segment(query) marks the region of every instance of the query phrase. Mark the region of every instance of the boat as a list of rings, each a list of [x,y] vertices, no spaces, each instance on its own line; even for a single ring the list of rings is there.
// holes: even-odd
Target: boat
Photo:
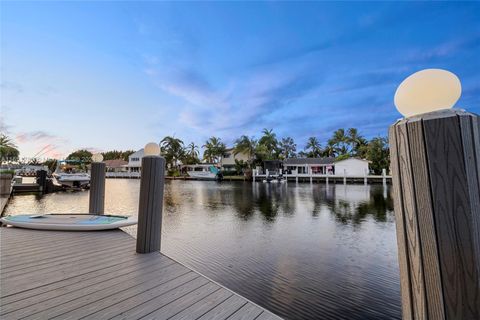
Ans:
[[[282,174],[271,176],[269,174],[266,178],[266,179],[263,180],[263,183],[285,183],[286,181],[286,180]]]
[[[4,224],[22,228],[45,230],[81,231],[108,230],[137,224],[137,219],[132,217],[116,215],[104,215],[82,214],[45,214],[43,215],[11,215],[0,218],[0,221]]]
[[[221,172],[214,166],[210,166],[206,168],[204,168],[203,167],[201,171],[187,171],[187,173],[190,177],[201,180],[214,180],[218,181],[223,179],[223,176]]]
[[[53,176],[60,185],[65,188],[70,189],[85,189],[89,187],[90,181],[90,175],[84,171],[82,167],[83,163],[79,161],[73,160],[62,160],[58,162],[55,172],[54,171]]]

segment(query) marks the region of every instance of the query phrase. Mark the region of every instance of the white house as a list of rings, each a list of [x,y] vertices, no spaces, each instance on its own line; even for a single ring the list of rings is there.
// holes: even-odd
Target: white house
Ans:
[[[322,174],[320,175],[329,174],[333,174],[334,163],[335,159],[331,157],[326,157],[324,158],[288,158],[283,161],[283,170],[288,174],[299,175]]]
[[[220,160],[220,165],[223,170],[228,171],[232,170],[231,171],[235,170],[235,160],[247,162],[249,159],[248,154],[241,152],[240,152],[236,154],[235,155],[234,148],[230,148],[225,151]]]
[[[340,176],[352,176],[361,177],[369,174],[369,161],[367,160],[355,158],[350,158],[334,162],[335,168],[335,175]]]
[[[143,148],[130,155],[129,158],[128,164],[126,166],[128,172],[141,172],[141,165],[142,159],[144,155],[144,150]]]
[[[283,160],[283,171],[289,175],[298,176],[323,175],[349,176],[362,177],[366,174],[369,175],[369,161],[356,158],[351,158],[337,161],[332,157],[327,157],[323,158],[291,158]]]

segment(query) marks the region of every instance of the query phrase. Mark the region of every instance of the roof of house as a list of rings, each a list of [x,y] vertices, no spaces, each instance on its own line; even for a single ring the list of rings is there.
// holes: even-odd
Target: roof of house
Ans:
[[[337,163],[345,161],[350,161],[352,160],[366,162],[371,163],[371,161],[364,159],[356,157],[352,157],[348,158],[340,160],[338,160],[334,161]]]
[[[307,164],[314,165],[321,165],[332,164],[335,162],[335,158],[331,157],[327,157],[323,158],[289,158],[284,160],[284,165],[303,165]]]
[[[126,166],[128,163],[128,162],[121,159],[116,159],[114,160],[105,160],[104,163],[105,163],[107,167],[112,168],[118,168]]]
[[[129,156],[129,158],[136,157],[143,157],[144,155],[144,148],[141,149],[133,153]]]

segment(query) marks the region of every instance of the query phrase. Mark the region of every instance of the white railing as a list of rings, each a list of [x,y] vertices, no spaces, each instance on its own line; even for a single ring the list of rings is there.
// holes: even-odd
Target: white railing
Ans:
[[[136,172],[106,172],[106,177],[109,178],[140,178],[141,174],[142,173]]]

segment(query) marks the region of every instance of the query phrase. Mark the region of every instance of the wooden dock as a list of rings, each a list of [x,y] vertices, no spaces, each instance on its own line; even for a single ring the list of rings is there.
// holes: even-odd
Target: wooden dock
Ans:
[[[139,254],[135,253],[135,239],[120,230],[93,232],[36,231],[3,226],[0,230],[0,319],[7,319],[228,319],[263,320],[280,318],[196,272],[160,253]]]

